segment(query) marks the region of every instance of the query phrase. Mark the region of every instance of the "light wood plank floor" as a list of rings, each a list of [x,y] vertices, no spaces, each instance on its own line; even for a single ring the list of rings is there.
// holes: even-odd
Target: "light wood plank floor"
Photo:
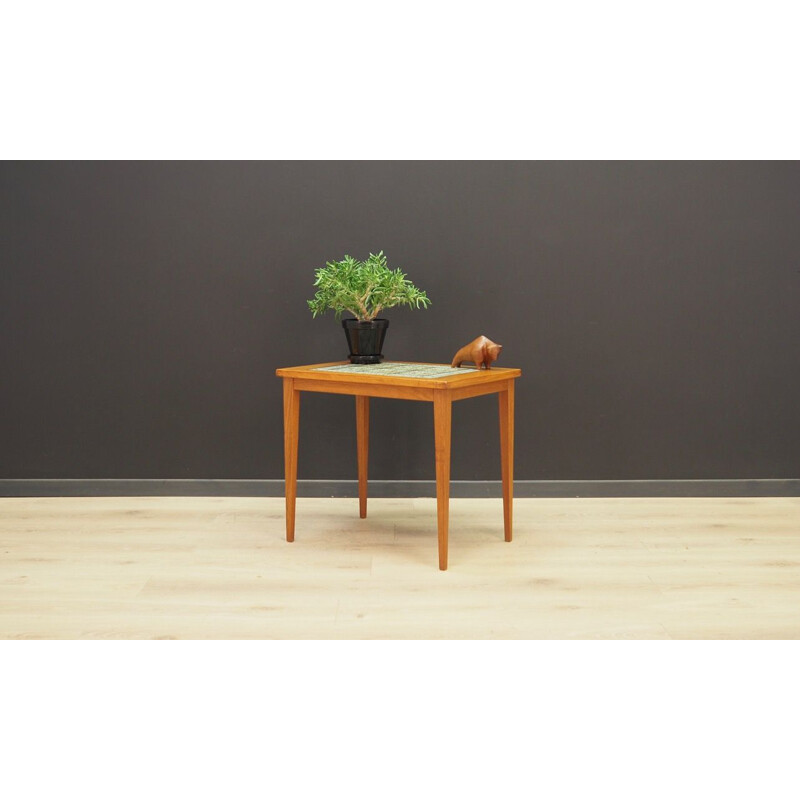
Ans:
[[[437,569],[436,516],[434,499],[371,500],[367,520],[359,520],[357,499],[298,499],[296,542],[285,542],[282,498],[0,498],[0,638],[363,639],[525,639],[800,638],[800,498],[602,499],[522,499],[515,502],[515,541],[504,543],[501,500],[456,499],[451,502],[450,566],[446,573]]]

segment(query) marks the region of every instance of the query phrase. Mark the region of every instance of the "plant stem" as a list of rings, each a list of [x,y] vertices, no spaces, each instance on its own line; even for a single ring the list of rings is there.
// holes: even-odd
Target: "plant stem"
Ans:
[[[364,295],[359,301],[359,305],[360,305],[367,319],[370,321],[374,318],[376,311],[370,317],[367,307],[367,303],[371,295],[375,285],[373,282],[368,285]]]

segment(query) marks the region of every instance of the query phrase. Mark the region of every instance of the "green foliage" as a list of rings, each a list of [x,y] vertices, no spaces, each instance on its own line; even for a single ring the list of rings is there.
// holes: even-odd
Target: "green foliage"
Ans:
[[[370,321],[377,317],[381,310],[404,304],[413,308],[426,307],[431,303],[425,293],[414,286],[400,269],[390,270],[382,250],[377,254],[370,254],[367,260],[362,262],[348,255],[340,261],[327,262],[326,267],[316,270],[316,295],[308,303],[314,317],[330,309],[334,311],[338,320],[346,310],[360,321]]]

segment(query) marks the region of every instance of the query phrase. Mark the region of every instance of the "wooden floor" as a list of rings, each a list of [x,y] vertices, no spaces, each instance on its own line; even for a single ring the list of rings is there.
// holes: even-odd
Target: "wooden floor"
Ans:
[[[501,500],[456,499],[451,502],[449,571],[438,570],[435,499],[370,500],[368,519],[359,520],[357,499],[298,499],[296,542],[285,540],[282,498],[0,498],[0,638],[361,639],[524,639],[800,638],[800,498],[652,499],[528,499],[515,501],[515,541],[504,543]]]

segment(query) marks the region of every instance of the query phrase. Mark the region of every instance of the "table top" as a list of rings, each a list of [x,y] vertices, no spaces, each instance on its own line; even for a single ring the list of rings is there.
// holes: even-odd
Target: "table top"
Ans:
[[[359,365],[343,361],[280,368],[275,371],[278,377],[348,384],[367,383],[380,385],[437,388],[458,388],[514,379],[521,375],[521,369],[494,367],[487,370],[464,366],[455,369],[448,364],[434,364],[419,362],[386,361],[379,364]]]

